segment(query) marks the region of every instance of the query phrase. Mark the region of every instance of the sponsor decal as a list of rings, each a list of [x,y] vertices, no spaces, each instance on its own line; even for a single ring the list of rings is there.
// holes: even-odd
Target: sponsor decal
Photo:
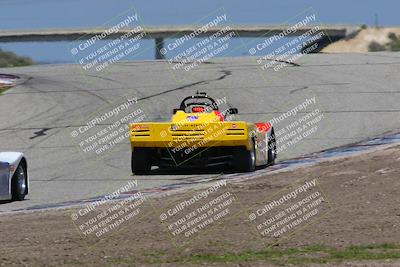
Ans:
[[[188,116],[186,117],[187,121],[191,121],[189,122],[197,120],[199,117],[197,116]]]
[[[149,126],[147,125],[133,125],[132,128],[132,130],[148,130],[149,128]]]

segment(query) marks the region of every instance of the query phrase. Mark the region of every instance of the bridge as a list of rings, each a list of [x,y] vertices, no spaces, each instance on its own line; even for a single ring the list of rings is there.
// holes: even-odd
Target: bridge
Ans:
[[[95,27],[97,28],[65,29],[45,29],[23,30],[0,30],[0,43],[13,42],[50,42],[88,40],[97,35],[97,37],[110,28],[104,27]],[[219,25],[208,29],[206,32],[200,32],[194,37],[207,37],[217,33],[229,26],[230,30],[236,33],[233,37],[242,37],[263,38],[278,35],[293,25]],[[156,49],[155,54],[155,59],[162,59],[165,57],[159,52],[163,47],[165,39],[172,38],[179,38],[192,33],[202,26],[191,25],[189,26],[168,26],[146,27],[141,28],[134,33],[137,34],[142,34],[143,38],[155,40]],[[362,27],[355,25],[319,25],[319,30],[325,33],[324,37],[317,41],[319,49],[321,49],[330,43],[344,38],[349,35],[357,31]],[[126,27],[107,35],[103,39],[117,39],[131,32],[135,28],[131,27]],[[289,32],[284,37],[290,37],[299,36],[315,28],[318,25],[309,25],[300,27],[295,31]]]

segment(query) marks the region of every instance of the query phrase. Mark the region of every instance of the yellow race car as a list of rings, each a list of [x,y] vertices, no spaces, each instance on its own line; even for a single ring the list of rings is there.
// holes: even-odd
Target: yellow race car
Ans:
[[[265,166],[274,164],[276,156],[276,141],[273,127],[269,122],[253,123],[237,120],[238,109],[234,108],[227,108],[221,111],[219,103],[205,93],[198,93],[183,99],[179,107],[173,110],[173,115],[170,122],[149,122],[133,123],[129,125],[132,154],[131,164],[132,172],[136,174],[145,174],[150,172],[153,165],[162,168],[182,168],[226,167],[236,171],[245,172],[254,171],[257,166]]]

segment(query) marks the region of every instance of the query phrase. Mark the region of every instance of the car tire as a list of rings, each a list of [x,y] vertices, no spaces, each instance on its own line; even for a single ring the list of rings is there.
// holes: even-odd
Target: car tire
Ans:
[[[12,178],[11,184],[12,200],[16,201],[20,201],[24,200],[27,193],[27,175],[26,168],[22,165],[24,164],[19,164]]]
[[[133,173],[138,174],[147,174],[150,172],[152,164],[152,150],[148,148],[134,148],[134,151],[132,152],[131,163],[131,168]]]
[[[252,142],[251,150],[250,151],[245,148],[247,147],[240,147],[235,149],[234,157],[234,161],[233,162],[236,169],[241,172],[251,172],[255,170],[255,164],[256,160],[254,142]]]
[[[275,164],[275,160],[277,155],[276,152],[276,141],[275,136],[273,130],[269,139],[268,144],[268,161],[267,165],[270,166]]]

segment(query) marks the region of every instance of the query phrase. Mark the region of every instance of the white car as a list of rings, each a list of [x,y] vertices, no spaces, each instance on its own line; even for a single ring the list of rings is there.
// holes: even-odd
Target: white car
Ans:
[[[27,169],[28,167],[26,159],[23,153],[17,152],[0,152],[0,200],[15,200],[22,201],[28,193],[28,174]]]

